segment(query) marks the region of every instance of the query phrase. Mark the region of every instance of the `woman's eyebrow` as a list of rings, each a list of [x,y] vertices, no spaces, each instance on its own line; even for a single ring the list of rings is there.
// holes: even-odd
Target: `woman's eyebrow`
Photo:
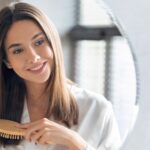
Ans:
[[[11,44],[7,49],[9,50],[11,48],[20,46],[22,44],[17,43],[13,43],[15,44]]]
[[[17,47],[21,45],[20,43],[14,43],[10,45],[7,49],[14,48],[12,47]],[[36,34],[30,39],[33,40],[39,36],[40,35],[44,35],[44,33],[42,32],[40,32]]]
[[[39,36],[39,35],[43,35],[43,32],[40,32],[36,34],[32,37],[32,41],[33,40]]]

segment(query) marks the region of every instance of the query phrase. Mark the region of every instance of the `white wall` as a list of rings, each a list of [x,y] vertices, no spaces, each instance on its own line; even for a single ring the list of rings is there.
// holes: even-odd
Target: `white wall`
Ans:
[[[150,95],[150,70],[148,66],[149,66],[150,62],[150,1],[148,0],[124,0],[126,1],[118,0],[105,0],[105,1],[111,8],[113,12],[117,17],[127,34],[128,35],[134,49],[133,49],[136,53],[139,65],[140,74],[141,78],[141,93],[139,105],[140,107],[139,113],[135,127],[133,131],[129,136],[122,149],[125,150],[149,150],[150,148]]]
[[[43,0],[45,1],[39,0],[21,0],[19,1],[30,3],[37,6],[38,7],[44,11],[54,23],[55,24],[57,29],[61,35],[65,34],[74,24],[75,20],[75,14],[74,16],[75,10],[74,5],[75,7],[75,1],[73,0],[62,0],[64,1],[57,0],[53,1],[49,0]]]

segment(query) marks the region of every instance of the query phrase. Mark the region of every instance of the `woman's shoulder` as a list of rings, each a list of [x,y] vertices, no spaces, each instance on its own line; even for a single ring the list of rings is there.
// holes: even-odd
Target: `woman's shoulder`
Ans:
[[[107,111],[112,109],[112,106],[110,102],[102,95],[98,93],[82,88],[77,85],[71,85],[70,88],[70,90],[73,95],[77,101],[77,103],[80,105],[78,106],[84,108],[84,105],[87,109],[88,108],[94,107],[93,108],[98,110],[101,111],[107,110]]]

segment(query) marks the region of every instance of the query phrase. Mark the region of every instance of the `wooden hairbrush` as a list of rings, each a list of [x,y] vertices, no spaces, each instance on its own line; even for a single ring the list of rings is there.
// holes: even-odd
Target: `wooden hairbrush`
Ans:
[[[18,124],[20,124],[14,121],[2,119],[0,119],[0,136],[7,139],[16,139],[20,140],[18,139],[23,139],[24,135],[25,135],[25,131],[26,129],[17,128],[16,125]],[[49,141],[45,143],[49,144],[53,144],[53,142],[51,141]]]
[[[22,139],[24,137],[25,133],[25,129],[21,129],[16,127],[16,126],[18,123],[14,121],[2,119],[0,119],[0,136],[4,138],[11,139]]]

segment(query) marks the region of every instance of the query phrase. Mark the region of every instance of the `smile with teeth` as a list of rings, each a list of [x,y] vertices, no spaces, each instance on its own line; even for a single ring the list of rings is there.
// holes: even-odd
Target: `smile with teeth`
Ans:
[[[47,62],[43,63],[37,66],[27,69],[29,71],[37,73],[41,72],[44,68],[46,64],[46,63]]]
[[[35,71],[41,69],[44,64],[42,64],[38,66],[30,69],[28,70]]]

